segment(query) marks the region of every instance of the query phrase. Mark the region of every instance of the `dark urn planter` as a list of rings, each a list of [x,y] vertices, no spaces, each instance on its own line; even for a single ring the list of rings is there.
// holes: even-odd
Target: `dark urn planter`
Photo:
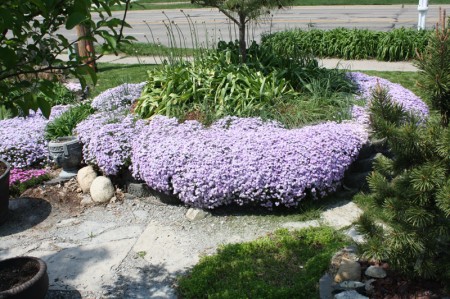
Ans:
[[[6,221],[8,215],[9,197],[9,182],[10,170],[10,166],[7,162],[2,159],[0,159],[0,224],[1,224]]]
[[[53,141],[49,142],[48,148],[49,150],[49,159],[55,162],[59,166],[63,168],[59,176],[62,179],[68,179],[76,176],[80,164],[82,160],[82,145],[75,136],[69,136],[67,137],[60,137]]]
[[[27,299],[31,298],[36,299],[44,299],[47,293],[49,285],[49,281],[45,262],[38,258],[32,257],[17,257],[0,261],[0,299]]]

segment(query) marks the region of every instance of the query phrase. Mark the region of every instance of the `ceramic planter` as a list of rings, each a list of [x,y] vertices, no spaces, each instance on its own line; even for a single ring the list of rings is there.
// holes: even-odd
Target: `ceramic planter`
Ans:
[[[5,161],[1,159],[0,160],[0,164],[6,166],[6,170],[2,173],[0,173],[0,224],[6,221],[8,215],[9,197],[9,183],[10,169],[10,165]]]
[[[31,298],[36,299],[44,299],[47,293],[49,285],[49,281],[45,262],[38,258],[32,257],[16,257],[0,261],[0,298],[5,299],[27,299]]]
[[[82,160],[82,145],[75,136],[69,136],[67,137],[60,137],[53,141],[49,142],[48,148],[49,150],[49,159],[55,162],[58,166],[63,167],[59,177],[63,179],[67,179],[76,176],[79,166]]]

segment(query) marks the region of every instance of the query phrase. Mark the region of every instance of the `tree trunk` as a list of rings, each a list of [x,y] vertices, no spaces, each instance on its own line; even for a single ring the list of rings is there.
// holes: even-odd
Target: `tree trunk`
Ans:
[[[239,23],[240,21],[238,28],[239,26],[239,49],[241,56],[241,62],[245,64],[247,56],[246,51],[246,42],[245,38],[246,30],[245,15],[239,15]]]
[[[83,58],[83,62],[86,63],[90,61],[91,61],[88,65],[95,71],[97,71],[96,63],[93,59],[95,58],[95,50],[92,41],[84,39],[82,39],[78,41],[78,55]],[[90,32],[88,27],[84,25],[77,25],[76,28],[78,38],[89,36],[90,36]]]

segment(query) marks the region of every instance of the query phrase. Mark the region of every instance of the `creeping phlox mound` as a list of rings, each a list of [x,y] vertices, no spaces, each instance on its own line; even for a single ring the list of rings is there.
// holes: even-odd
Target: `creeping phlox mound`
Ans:
[[[135,120],[133,116],[128,115],[130,106],[140,95],[146,82],[137,84],[125,84],[106,90],[95,98],[91,105],[99,111],[78,124],[75,130],[79,139],[83,144],[83,155],[85,162],[97,165],[104,174],[109,175],[115,175],[119,173],[121,169],[129,165],[131,149],[131,139],[135,137],[145,124],[143,120]]]
[[[94,164],[98,166],[101,171],[106,175],[117,175],[121,169],[129,164],[131,149],[131,139],[137,135],[142,129],[146,122],[142,120],[135,121],[132,115],[125,116],[125,110],[122,109],[115,112],[102,112],[92,115],[85,120],[79,123],[75,129],[78,135],[79,139],[83,144],[83,156],[86,163]]]
[[[383,88],[387,89],[392,101],[397,104],[401,105],[403,109],[414,114],[420,118],[424,119],[428,116],[429,112],[428,106],[417,96],[409,90],[398,84],[393,83],[385,79],[357,72],[353,72],[348,74],[357,85],[358,85],[359,97],[363,99],[369,100],[373,91],[378,84]],[[352,115],[353,119],[360,123],[367,124],[369,123],[369,115],[367,110],[368,106],[362,107],[354,106],[352,110]],[[370,106],[370,101],[366,103]]]
[[[196,121],[190,121],[179,124],[176,119],[156,116],[132,142],[132,155],[133,175],[145,181],[151,188],[175,194],[187,205],[203,208],[212,208],[233,202],[240,204],[255,202],[267,207],[282,205],[288,207],[295,206],[308,193],[324,195],[335,189],[348,167],[356,158],[361,147],[367,140],[367,133],[361,125],[353,123],[329,123],[289,130],[274,122],[264,122],[257,118],[243,118],[227,117],[206,128]]]
[[[126,83],[113,88],[109,89],[103,92],[93,99],[91,106],[99,111],[111,111],[120,107],[124,107],[133,104],[135,100],[139,98],[141,94],[143,88],[146,84],[146,82],[141,82],[143,83],[133,84]]]
[[[47,143],[44,137],[44,130],[47,123],[67,110],[70,106],[59,106],[52,107],[52,111],[49,119],[45,118],[40,111],[36,112],[30,112],[29,116],[25,117],[17,117],[9,119],[0,120],[0,157],[10,163],[13,168],[24,168],[41,164],[47,159],[48,155]]]

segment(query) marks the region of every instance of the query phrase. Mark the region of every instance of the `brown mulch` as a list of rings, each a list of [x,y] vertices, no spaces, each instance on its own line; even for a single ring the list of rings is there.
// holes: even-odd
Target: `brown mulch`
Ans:
[[[60,184],[52,185],[41,184],[34,187],[28,189],[20,195],[22,197],[26,197],[42,199],[50,203],[52,207],[52,209],[66,212],[67,213],[72,216],[76,216],[82,212],[84,208],[80,204],[82,198],[82,194],[77,182],[75,178]],[[51,177],[57,177],[60,171],[61,170],[55,170],[50,173]]]
[[[383,264],[385,269],[386,267],[387,277],[383,279],[378,279],[372,284],[374,287],[374,292],[370,294],[370,298],[377,299],[439,299],[450,295],[450,294],[446,293],[443,285],[435,281],[425,280],[415,280],[401,275],[396,272],[389,269],[387,264]],[[366,280],[370,279],[369,277],[365,277],[364,272],[372,263],[364,262],[360,261],[362,273],[362,277],[366,278]]]

